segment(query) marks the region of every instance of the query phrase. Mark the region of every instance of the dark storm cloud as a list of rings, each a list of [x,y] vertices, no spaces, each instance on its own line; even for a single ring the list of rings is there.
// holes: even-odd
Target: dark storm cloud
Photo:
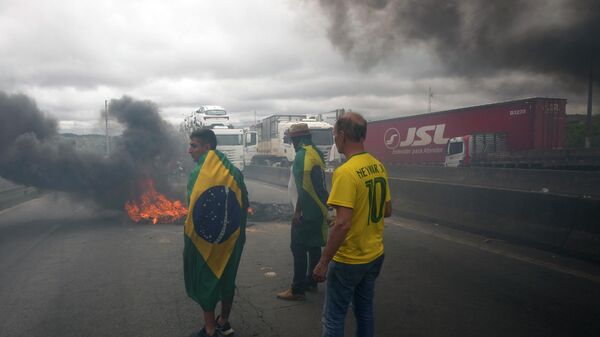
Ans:
[[[406,47],[424,47],[434,52],[448,74],[471,77],[480,77],[508,71],[524,71],[549,75],[570,81],[580,81],[587,78],[591,59],[599,66],[600,46],[600,0],[542,1],[515,0],[497,1],[459,0],[449,1],[427,0],[321,0],[320,4],[331,20],[328,35],[333,44],[345,54],[367,69]]]
[[[0,175],[17,183],[48,189],[70,192],[92,199],[107,207],[122,208],[125,201],[139,195],[139,180],[150,178],[154,180],[159,188],[168,189],[167,179],[170,167],[176,158],[179,148],[172,130],[159,116],[157,107],[153,103],[145,101],[136,101],[128,97],[111,101],[109,110],[126,128],[109,159],[94,153],[77,151],[73,143],[59,139],[56,130],[56,122],[51,118],[45,117],[33,100],[23,95],[10,95],[0,92],[0,118],[2,130],[0,146]]]

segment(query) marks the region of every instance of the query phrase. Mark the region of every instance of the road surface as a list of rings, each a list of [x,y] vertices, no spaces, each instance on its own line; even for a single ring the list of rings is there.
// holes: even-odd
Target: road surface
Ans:
[[[119,212],[103,211],[60,194],[48,195],[0,212],[0,336],[91,336],[187,336],[202,327],[200,308],[185,295],[181,260],[183,237],[181,225],[142,225],[131,223]],[[376,287],[376,331],[378,336],[593,336],[600,333],[600,268],[596,265],[449,229],[429,223],[395,217],[386,222],[385,235],[386,256],[383,270]],[[317,293],[308,293],[306,302],[287,302],[276,299],[275,294],[289,286],[291,280],[292,260],[289,250],[289,226],[286,221],[270,222],[251,222],[248,228],[247,243],[237,279],[238,288],[231,320],[237,336],[319,336],[324,287]],[[263,202],[286,202],[286,190],[252,181],[247,181],[252,200]],[[346,336],[354,336],[352,318],[349,314]],[[265,273],[275,273],[276,277],[266,277]]]

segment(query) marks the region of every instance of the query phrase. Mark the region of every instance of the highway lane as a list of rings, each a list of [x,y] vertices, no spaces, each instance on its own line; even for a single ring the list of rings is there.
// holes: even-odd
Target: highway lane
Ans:
[[[201,310],[185,296],[181,263],[182,225],[140,225],[129,222],[122,213],[99,210],[91,205],[68,199],[59,194],[51,194],[0,213],[0,336],[187,336],[201,326]],[[385,231],[386,259],[376,292],[376,328],[379,336],[593,336],[600,330],[600,270],[596,265],[445,228],[434,224],[393,217],[387,222]],[[254,222],[248,229],[248,240],[238,277],[238,287],[232,320],[238,336],[319,336],[323,286],[317,294],[309,294],[306,302],[286,302],[275,299],[275,294],[289,286],[292,262],[289,250],[289,224],[282,222]],[[287,199],[285,190],[248,180],[247,184],[252,198],[261,202],[280,202]],[[352,336],[350,316],[347,335]],[[276,277],[265,277],[266,272],[276,273]]]

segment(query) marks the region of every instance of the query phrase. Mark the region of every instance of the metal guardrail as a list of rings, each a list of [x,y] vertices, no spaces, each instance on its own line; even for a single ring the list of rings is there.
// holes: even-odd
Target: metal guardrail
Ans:
[[[491,168],[471,167],[462,168],[427,166],[387,166],[389,178],[417,180],[482,187],[514,190],[526,192],[539,192],[558,195],[567,195],[584,198],[600,199],[600,172],[547,170]],[[244,175],[252,175],[276,185],[287,186],[289,178],[289,168],[283,168],[267,166],[247,166],[244,171]],[[332,172],[325,172],[329,182]]]
[[[290,168],[283,168],[267,166],[262,166],[252,165],[244,167],[243,175],[246,177],[258,180],[272,184],[287,187],[289,180]]]
[[[476,167],[460,167],[414,166],[388,166],[389,176],[406,179],[417,179],[427,181],[433,181],[475,186],[480,186],[515,190],[541,192],[556,194],[563,194],[582,197],[588,197],[600,199],[600,172],[590,171],[577,171],[555,170],[490,168]]]

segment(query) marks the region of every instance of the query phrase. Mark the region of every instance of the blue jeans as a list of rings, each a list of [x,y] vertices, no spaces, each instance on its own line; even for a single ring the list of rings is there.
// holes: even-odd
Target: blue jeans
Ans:
[[[344,337],[344,323],[349,304],[352,302],[357,325],[356,337],[371,337],[374,333],[373,302],[375,281],[379,274],[385,257],[382,255],[370,263],[364,264],[346,264],[333,261],[330,262],[327,275],[327,289],[324,304],[323,317],[322,321],[323,325],[323,337]]]

